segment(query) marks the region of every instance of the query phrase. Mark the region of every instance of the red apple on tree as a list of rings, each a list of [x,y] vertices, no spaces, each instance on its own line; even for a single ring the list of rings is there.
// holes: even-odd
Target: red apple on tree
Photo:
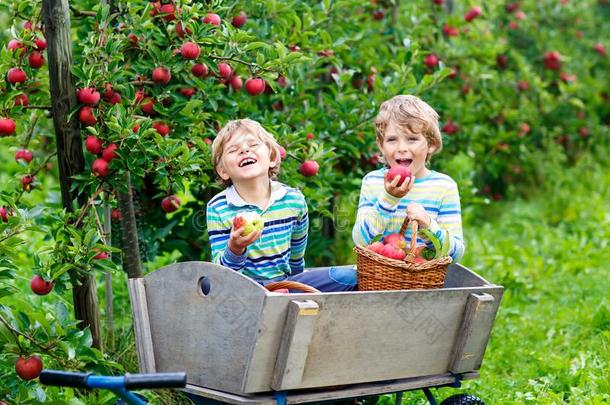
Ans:
[[[152,75],[152,79],[155,83],[164,85],[168,83],[171,79],[171,74],[170,70],[164,67],[158,67],[153,70]]]
[[[21,356],[18,359],[15,365],[15,369],[20,378],[24,380],[31,380],[37,378],[40,374],[43,368],[43,364],[39,356],[35,355],[28,358],[25,358]]]
[[[385,179],[390,182],[394,180],[398,176],[400,176],[400,180],[398,181],[397,186],[402,185],[404,181],[408,178],[410,178],[412,174],[410,170],[406,167],[399,164],[393,166],[386,172]]]
[[[16,39],[12,39],[8,42],[7,47],[7,49],[14,52],[19,50],[20,55],[18,56],[22,56],[26,51],[26,47],[18,40]]]
[[[458,28],[445,24],[443,27],[443,32],[446,36],[450,37],[454,37],[459,36],[460,31],[459,30]]]
[[[24,190],[29,192],[33,188],[32,184],[36,177],[30,174],[26,174],[22,176],[20,181],[23,189]]]
[[[427,67],[431,69],[435,68],[438,64],[439,60],[438,56],[434,54],[429,54],[424,58],[424,62]]]
[[[181,46],[180,51],[181,54],[184,59],[196,59],[199,57],[200,53],[200,47],[196,44],[192,42],[186,42]]]
[[[246,90],[249,94],[254,96],[257,95],[262,94],[265,90],[265,82],[263,79],[259,78],[251,78],[246,81],[246,82],[245,86]]]
[[[529,88],[529,83],[526,81],[524,80],[522,80],[518,82],[518,89],[521,91],[527,91]]]
[[[181,88],[179,91],[179,93],[188,98],[190,98],[195,94],[197,90],[195,88],[189,87],[187,88]]]
[[[101,153],[103,149],[103,145],[101,140],[93,135],[88,135],[85,141],[85,146],[88,151],[93,154],[97,154]]]
[[[194,76],[203,78],[207,77],[209,72],[208,67],[204,64],[194,64],[191,70]]]
[[[164,122],[162,121],[157,121],[152,124],[152,127],[163,137],[167,136],[171,130],[171,127]]]
[[[181,203],[180,199],[175,195],[171,195],[169,196],[164,198],[161,203],[161,207],[164,212],[169,213],[176,211],[179,207],[180,207]]]
[[[27,76],[25,72],[21,69],[19,68],[10,68],[7,74],[7,81],[12,84],[22,83],[26,81],[27,80]]]
[[[111,211],[111,219],[116,221],[120,221],[122,218],[122,214],[120,210],[116,208],[113,208]]]
[[[46,49],[47,45],[47,43],[45,39],[41,38],[38,38],[34,40],[35,47],[38,51],[42,51]]]
[[[215,26],[219,26],[221,23],[221,19],[219,15],[217,14],[212,13],[208,13],[202,20],[203,23],[210,24]]]
[[[114,159],[118,157],[116,151],[119,147],[114,143],[110,143],[107,147],[103,149],[102,154],[102,158],[108,162],[110,162]]]
[[[96,89],[92,87],[82,88],[77,91],[77,98],[79,102],[90,106],[94,106],[98,104],[100,99],[100,93]]]
[[[607,55],[607,51],[603,43],[596,43],[593,47],[594,51],[598,53],[601,56],[606,57]]]
[[[42,53],[40,52],[35,51],[30,54],[28,58],[28,62],[30,67],[36,69],[42,67],[44,63],[44,57]]]
[[[83,106],[79,111],[79,121],[87,126],[92,126],[96,124],[97,120],[93,113],[93,111],[92,107],[87,106]]]
[[[53,283],[49,281],[44,280],[40,275],[35,275],[31,280],[30,285],[31,289],[35,294],[40,295],[45,295],[49,293],[53,288]]]
[[[306,177],[309,177],[314,176],[318,173],[319,169],[319,164],[314,160],[308,160],[303,162],[300,166],[299,170],[302,175]]]
[[[18,94],[15,98],[15,106],[28,106],[29,104],[29,100],[26,94],[22,93],[20,94]]]
[[[175,20],[175,9],[174,4],[170,3],[166,3],[168,4],[164,4],[158,9],[159,13],[164,14],[163,19],[168,22]]]
[[[479,6],[474,6],[467,11],[464,16],[464,19],[469,22],[480,16],[482,14],[482,10]]]
[[[20,149],[15,153],[15,157],[16,161],[22,160],[27,163],[31,162],[33,158],[33,154],[30,150]]]
[[[280,156],[281,160],[284,160],[286,157],[286,153],[287,155],[286,149],[284,147],[280,146],[279,153],[280,151]]]
[[[150,98],[145,98],[147,99],[144,99],[141,105],[141,108],[143,112],[149,116],[152,116],[156,114],[156,112],[154,109],[156,102],[154,99]]]
[[[220,76],[225,79],[230,79],[230,76],[231,78],[233,72],[231,66],[226,63],[223,62],[218,64],[218,71]]]
[[[241,11],[238,15],[234,16],[232,20],[232,25],[237,28],[241,28],[246,22],[247,20],[247,16],[245,12]]]
[[[454,124],[450,118],[444,126],[443,126],[441,130],[449,135],[452,135],[458,132],[459,128],[455,123]]]
[[[102,178],[106,177],[109,173],[109,162],[101,158],[98,158],[92,162],[92,164],[91,168],[94,175],[98,177]]]
[[[544,53],[544,64],[547,69],[552,70],[559,70],[561,67],[561,56],[558,51],[549,51]]]
[[[10,208],[10,209],[5,206],[1,206],[0,209],[0,217],[3,222],[7,223],[8,221],[8,216],[10,216],[14,215],[14,212],[12,208]]]
[[[234,75],[230,78],[229,82],[230,86],[235,90],[233,91],[239,92],[243,86],[243,82],[240,76],[236,75]]]
[[[0,135],[4,136],[8,136],[13,134],[15,131],[16,125],[14,121],[10,118],[0,118]]]

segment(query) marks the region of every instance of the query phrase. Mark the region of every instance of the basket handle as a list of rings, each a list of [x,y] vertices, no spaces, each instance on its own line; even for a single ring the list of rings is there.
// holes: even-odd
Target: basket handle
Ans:
[[[410,222],[411,225],[411,236],[410,247],[409,251],[405,260],[408,261],[413,261],[415,257],[415,253],[417,241],[418,227],[418,221],[409,221],[408,216],[405,216],[399,232],[403,236]]]
[[[320,291],[315,288],[305,284],[299,282],[291,281],[281,281],[277,282],[273,282],[264,286],[267,290],[272,292],[278,289],[286,288],[290,290],[296,290],[301,291],[307,293],[320,293]]]

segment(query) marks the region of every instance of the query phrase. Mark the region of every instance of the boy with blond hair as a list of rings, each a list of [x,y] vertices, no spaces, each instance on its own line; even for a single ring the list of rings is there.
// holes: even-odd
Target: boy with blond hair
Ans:
[[[432,155],[440,152],[442,148],[442,140],[436,111],[421,99],[410,95],[399,95],[383,103],[375,120],[376,134],[376,142],[386,164],[385,168],[370,172],[363,179],[357,216],[352,235],[354,242],[358,245],[367,245],[379,234],[386,235],[399,232],[402,223],[406,215],[412,221],[417,221],[420,228],[427,229],[444,241],[448,234],[450,245],[449,255],[456,261],[463,256],[464,250],[459,193],[456,183],[447,175],[431,170],[426,167]],[[412,174],[409,179],[401,179],[399,175],[392,179],[385,179],[388,169],[396,165],[406,166]],[[431,241],[426,238],[418,238],[418,244],[432,246]],[[409,230],[405,238],[410,242],[411,236]]]
[[[264,285],[270,282],[288,280],[304,283],[324,292],[354,290],[357,281],[355,271],[337,268],[311,270],[304,272],[304,255],[307,243],[308,227],[308,216],[307,205],[301,192],[276,181],[281,162],[280,147],[271,134],[257,122],[248,118],[228,122],[219,132],[212,145],[212,156],[214,167],[221,181],[227,188],[212,198],[207,205],[207,224],[213,262],[238,271]],[[234,226],[234,218],[238,216],[247,217],[260,216],[264,225],[262,230],[254,230],[248,233],[243,225]]]

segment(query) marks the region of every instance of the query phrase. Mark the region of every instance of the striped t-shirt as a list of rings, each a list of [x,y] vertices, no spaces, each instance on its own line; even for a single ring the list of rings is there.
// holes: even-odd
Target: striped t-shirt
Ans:
[[[398,232],[406,215],[407,204],[414,202],[422,205],[431,218],[431,223],[428,229],[443,241],[446,236],[442,229],[449,231],[450,243],[450,255],[455,262],[464,255],[464,246],[461,219],[461,209],[457,184],[447,175],[430,170],[427,176],[415,179],[412,189],[402,198],[394,197],[386,192],[384,186],[384,176],[388,169],[384,168],[368,173],[363,179],[356,222],[353,229],[352,236],[356,245],[364,246],[369,244],[374,237],[381,234],[386,235]],[[431,241],[424,237],[419,233],[418,244],[432,245]],[[412,239],[408,228],[405,235],[408,242]]]
[[[245,275],[257,279],[267,279],[301,273],[304,269],[304,255],[307,243],[308,223],[308,214],[306,202],[301,192],[278,182],[272,181],[270,201],[264,210],[243,200],[232,186],[213,197],[207,205],[207,224],[213,262],[240,271]],[[234,217],[240,214],[246,218],[253,213],[257,213],[263,218],[264,226],[261,237],[246,248],[244,254],[240,256],[234,254],[228,247],[228,243]]]

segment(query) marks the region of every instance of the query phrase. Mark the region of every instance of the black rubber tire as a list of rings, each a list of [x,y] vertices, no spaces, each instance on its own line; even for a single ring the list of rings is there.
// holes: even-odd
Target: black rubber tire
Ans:
[[[481,399],[473,395],[469,394],[457,394],[443,400],[439,405],[485,405],[485,402]]]

